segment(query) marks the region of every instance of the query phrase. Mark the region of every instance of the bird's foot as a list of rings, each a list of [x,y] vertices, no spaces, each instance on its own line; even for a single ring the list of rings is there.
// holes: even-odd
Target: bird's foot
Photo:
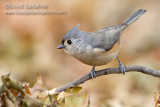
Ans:
[[[120,69],[124,76],[125,72],[125,68],[120,60],[118,56],[117,55],[118,62],[119,60],[119,65]]]
[[[91,70],[90,73],[93,81],[94,78],[96,78],[95,67],[95,65]]]

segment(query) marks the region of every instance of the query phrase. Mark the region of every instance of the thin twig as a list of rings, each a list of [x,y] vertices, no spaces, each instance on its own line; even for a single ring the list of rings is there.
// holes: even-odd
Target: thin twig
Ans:
[[[160,77],[160,71],[151,69],[143,66],[125,66],[126,73],[127,72],[139,72],[150,75],[157,77]],[[80,78],[75,80],[74,81],[63,86],[57,89],[56,92],[58,92],[65,91],[68,87],[72,85],[75,86],[82,84],[87,81],[91,79],[92,79],[90,73],[87,74]],[[96,71],[96,77],[97,77],[110,74],[117,74],[121,73],[120,69],[118,68],[106,68],[108,69],[104,69],[102,70]]]

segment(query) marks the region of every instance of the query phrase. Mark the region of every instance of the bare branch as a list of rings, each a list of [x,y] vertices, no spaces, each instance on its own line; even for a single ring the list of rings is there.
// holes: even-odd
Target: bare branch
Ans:
[[[160,71],[147,68],[143,66],[125,66],[126,73],[127,72],[139,72],[150,75],[157,77],[160,77]],[[75,80],[74,81],[63,86],[57,89],[56,92],[58,92],[65,91],[68,87],[72,85],[75,86],[82,84],[87,81],[91,79],[92,79],[90,73],[87,74],[80,78]],[[106,68],[108,69],[104,69],[102,70],[96,71],[96,77],[97,77],[110,74],[117,74],[121,73],[120,69],[118,68]]]

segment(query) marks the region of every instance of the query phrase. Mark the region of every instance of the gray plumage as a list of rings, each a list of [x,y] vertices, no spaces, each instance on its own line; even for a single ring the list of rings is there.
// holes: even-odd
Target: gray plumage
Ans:
[[[115,58],[118,53],[119,49],[119,48],[107,55],[108,54],[103,52],[107,52],[112,49],[119,39],[121,32],[129,25],[135,21],[142,15],[147,11],[141,9],[137,11],[123,23],[119,25],[106,27],[102,29],[92,32],[88,32],[80,31],[79,28],[79,24],[66,33],[62,41],[62,45],[65,47],[64,51],[73,56],[82,62],[86,64],[95,66],[107,64],[108,63]],[[69,40],[71,41],[68,41]]]
[[[140,10],[137,11],[122,24],[114,26],[111,26],[104,28],[101,30],[89,33],[87,34],[91,36],[94,35],[97,35],[93,38],[91,37],[91,39],[92,39],[90,43],[91,43],[92,46],[97,48],[101,48],[105,50],[107,50],[111,49],[120,36],[121,32],[129,25],[135,21],[143,14],[147,11],[145,10],[140,9]],[[95,39],[96,38],[98,39]]]

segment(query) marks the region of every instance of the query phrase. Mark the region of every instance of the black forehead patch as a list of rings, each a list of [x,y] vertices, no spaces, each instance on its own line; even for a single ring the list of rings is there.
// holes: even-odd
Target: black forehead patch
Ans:
[[[64,44],[64,40],[65,42],[64,38],[61,43]]]

